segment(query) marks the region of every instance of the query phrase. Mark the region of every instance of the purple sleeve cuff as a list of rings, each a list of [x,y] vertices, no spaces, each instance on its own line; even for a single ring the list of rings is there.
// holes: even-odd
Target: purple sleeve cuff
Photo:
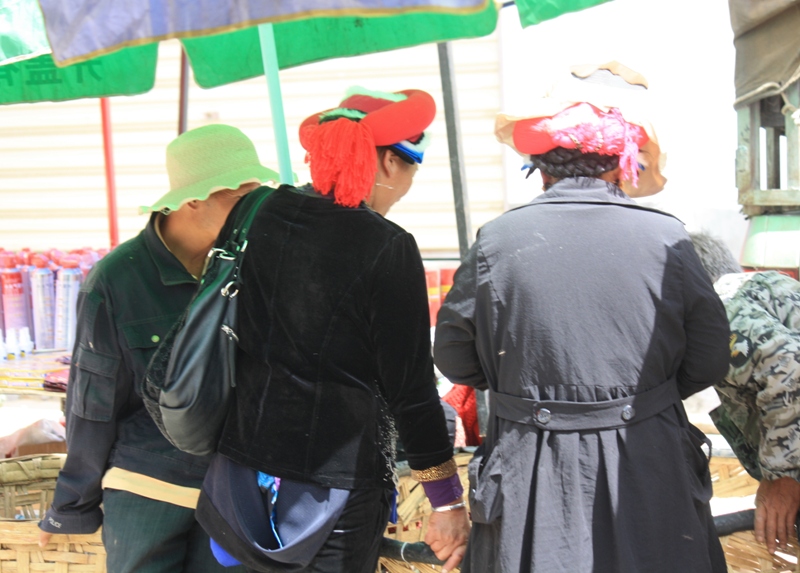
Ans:
[[[462,497],[463,493],[463,488],[457,472],[453,476],[434,481],[422,482],[421,484],[432,506],[437,507],[448,504]]]

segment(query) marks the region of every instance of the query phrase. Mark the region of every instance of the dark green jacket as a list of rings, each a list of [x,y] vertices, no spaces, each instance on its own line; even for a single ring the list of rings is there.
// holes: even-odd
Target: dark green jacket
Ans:
[[[164,438],[145,409],[140,394],[140,388],[150,357],[175,320],[181,315],[197,288],[197,282],[165,247],[154,229],[154,213],[145,229],[137,236],[116,248],[96,264],[82,286],[78,299],[78,322],[67,394],[67,433],[68,457],[58,479],[53,505],[40,525],[44,530],[56,533],[92,533],[101,525],[102,478],[108,468],[119,467],[177,485],[200,488],[209,460],[179,451]]]

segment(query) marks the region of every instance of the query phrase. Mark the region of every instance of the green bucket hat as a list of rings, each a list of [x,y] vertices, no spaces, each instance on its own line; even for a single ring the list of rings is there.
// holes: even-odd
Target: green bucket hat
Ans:
[[[222,124],[213,124],[187,131],[171,142],[166,148],[166,163],[171,190],[150,206],[140,206],[140,213],[159,211],[166,213],[177,210],[186,203],[195,200],[205,200],[215,192],[226,189],[234,190],[243,184],[253,182],[279,181],[278,173],[260,164],[256,150],[251,140],[238,128]]]

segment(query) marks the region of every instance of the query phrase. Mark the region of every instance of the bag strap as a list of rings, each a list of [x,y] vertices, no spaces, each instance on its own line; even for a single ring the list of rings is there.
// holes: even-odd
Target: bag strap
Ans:
[[[223,289],[222,294],[230,297],[237,296],[239,285],[239,275],[247,244],[247,234],[257,213],[260,209],[264,201],[275,190],[269,187],[261,187],[248,194],[240,200],[235,217],[233,230],[226,246],[228,251],[235,259],[235,265],[230,283]]]
[[[250,227],[256,215],[264,201],[275,190],[269,187],[262,186],[246,195],[240,200],[236,214],[232,231],[228,240],[229,246],[233,248],[237,254],[243,250],[246,244],[246,237]]]
[[[197,293],[204,290],[209,283],[213,282],[219,270],[219,265],[215,263],[222,259],[235,262],[234,281],[238,276],[238,270],[243,259],[243,254],[247,244],[246,235],[256,215],[266,198],[274,192],[273,188],[262,186],[244,196],[236,205],[230,214],[206,260],[206,263]]]

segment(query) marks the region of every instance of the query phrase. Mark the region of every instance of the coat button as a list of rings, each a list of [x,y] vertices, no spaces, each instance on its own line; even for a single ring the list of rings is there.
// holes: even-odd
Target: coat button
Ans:
[[[542,424],[546,424],[550,421],[552,416],[550,410],[546,408],[543,408],[536,411],[536,421]]]
[[[624,421],[629,421],[634,418],[635,414],[635,409],[630,405],[626,405],[622,410],[621,416]]]

